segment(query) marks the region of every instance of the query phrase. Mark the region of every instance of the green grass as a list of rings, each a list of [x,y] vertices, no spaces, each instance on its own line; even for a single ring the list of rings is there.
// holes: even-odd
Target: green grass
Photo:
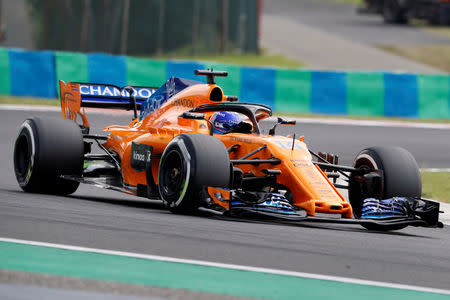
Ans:
[[[0,104],[11,104],[32,105],[44,105],[55,106],[59,106],[60,104],[59,100],[55,99],[41,98],[23,97],[19,97],[0,95]]]
[[[422,196],[425,198],[429,198],[441,201],[450,203],[450,172],[421,172],[422,180]]]
[[[450,38],[450,27],[448,26],[430,25],[426,20],[416,19],[412,19],[409,21],[409,25],[411,25],[428,32],[433,34],[445,37]]]
[[[430,32],[434,34],[450,38],[450,27],[448,26],[424,26],[422,29],[426,31]]]
[[[400,46],[388,45],[378,45],[377,47],[383,50],[423,63],[444,71],[450,72],[450,44],[443,44],[441,45],[404,45]],[[448,38],[450,38],[450,27],[446,26],[435,26],[429,25],[426,20],[413,19],[409,21],[409,25],[432,34]]]
[[[288,68],[299,68],[304,66],[304,64],[298,61],[279,55],[264,54],[264,50],[262,54],[244,54],[240,55],[236,54],[222,55],[201,55],[193,56],[172,54],[174,55],[166,55],[154,56],[151,58],[158,59],[169,59],[186,60],[208,62],[215,62],[219,63],[240,65],[251,66],[266,66]]]
[[[423,63],[444,71],[450,72],[450,45],[432,45],[414,46],[410,45],[406,46],[380,45],[376,46],[385,51],[411,59],[418,62]]]

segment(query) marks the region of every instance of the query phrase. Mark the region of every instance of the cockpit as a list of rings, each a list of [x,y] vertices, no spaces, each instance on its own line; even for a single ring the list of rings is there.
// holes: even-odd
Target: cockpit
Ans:
[[[228,133],[235,132],[260,134],[261,132],[259,125],[260,121],[273,115],[270,107],[263,105],[259,104],[247,103],[230,103],[222,102],[224,103],[212,104],[206,104],[198,106],[184,113],[185,116],[189,116],[189,113],[200,114],[203,119],[205,115],[212,115],[216,112],[234,112],[240,115],[241,120],[240,125],[237,126],[232,130]]]

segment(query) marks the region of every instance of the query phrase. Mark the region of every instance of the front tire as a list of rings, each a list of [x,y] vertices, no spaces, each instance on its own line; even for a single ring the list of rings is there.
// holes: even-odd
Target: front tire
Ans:
[[[191,212],[199,206],[202,189],[207,186],[222,187],[229,186],[231,175],[231,166],[226,148],[222,142],[218,139],[207,135],[188,133],[179,135],[170,142],[163,153],[159,167],[158,186],[161,198],[165,204],[172,212],[183,213]]]
[[[375,195],[366,194],[359,184],[351,183],[349,190],[349,201],[352,206],[354,214],[358,219],[361,215],[361,210],[364,199],[378,195],[377,198],[384,199],[395,197],[421,197],[422,189],[421,178],[419,168],[416,161],[410,152],[400,147],[385,147],[379,146],[365,149],[360,152],[354,160],[353,167],[358,168],[364,168],[370,170],[382,170],[382,184],[374,190],[370,186],[368,190],[373,190]]]
[[[80,129],[74,122],[64,119],[47,119],[34,117],[24,121],[15,142],[14,153],[14,167],[17,180],[20,186],[25,192],[36,193],[42,193],[62,195],[67,195],[75,192],[79,185],[78,182],[71,181],[60,178],[60,175],[82,175],[84,156],[84,147],[82,135]]]

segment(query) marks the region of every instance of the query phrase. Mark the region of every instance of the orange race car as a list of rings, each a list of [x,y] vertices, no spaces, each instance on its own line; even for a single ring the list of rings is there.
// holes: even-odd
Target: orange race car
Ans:
[[[152,199],[161,199],[171,211],[186,213],[199,209],[233,217],[255,217],[274,218],[287,221],[358,223],[369,229],[384,230],[400,229],[408,225],[434,227],[443,226],[438,220],[439,202],[421,198],[421,181],[417,164],[411,154],[402,148],[386,147],[372,147],[359,152],[352,167],[339,165],[337,155],[311,152],[304,142],[304,136],[279,136],[275,134],[277,126],[292,125],[296,123],[278,118],[268,133],[262,134],[259,122],[273,115],[269,106],[237,102],[237,97],[225,96],[221,88],[215,84],[215,76],[227,76],[226,72],[196,70],[195,74],[206,76],[207,83],[172,77],[160,89],[141,87],[118,87],[111,85],[60,82],[62,115],[64,119],[54,120],[34,117],[26,120],[21,127],[15,143],[14,156],[15,173],[20,186],[26,192],[49,193],[65,195],[75,192],[80,182]],[[128,126],[110,125],[105,128],[107,135],[89,135],[89,122],[82,107],[120,108],[134,110],[134,119]],[[337,188],[348,189],[349,203],[343,196]],[[101,154],[92,153],[93,143],[99,147]],[[336,183],[338,177],[344,178],[345,185]]]

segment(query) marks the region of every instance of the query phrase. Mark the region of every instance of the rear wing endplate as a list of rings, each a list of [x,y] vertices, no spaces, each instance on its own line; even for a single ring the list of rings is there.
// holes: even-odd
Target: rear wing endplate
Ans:
[[[82,119],[84,128],[89,128],[89,124],[84,108],[81,112],[81,107],[91,107],[117,109],[133,109],[134,101],[131,101],[134,97],[137,108],[140,108],[141,104],[149,98],[158,88],[152,87],[125,87],[121,88],[114,85],[70,82],[66,83],[60,79],[60,97],[61,101],[62,117],[76,121],[79,115]]]

